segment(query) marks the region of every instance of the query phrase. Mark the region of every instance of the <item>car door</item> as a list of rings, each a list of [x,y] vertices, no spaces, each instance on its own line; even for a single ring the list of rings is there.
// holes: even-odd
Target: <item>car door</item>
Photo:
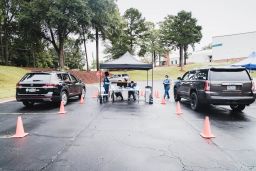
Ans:
[[[186,72],[182,77],[178,84],[177,89],[178,94],[182,96],[184,96],[185,90],[184,85],[185,85],[189,75],[189,72]]]
[[[195,75],[196,71],[191,71],[187,74],[189,75],[185,78],[187,80],[184,80],[183,89],[184,87],[184,96],[188,98],[190,97],[190,91],[194,84],[195,80]]]
[[[70,74],[71,78],[71,81],[74,87],[74,94],[78,95],[79,94],[80,94],[82,90],[82,86],[80,82],[78,80],[74,75]]]
[[[70,77],[68,73],[64,73],[63,75],[63,79],[64,83],[66,86],[68,90],[69,95],[72,96],[75,94],[75,84],[72,82]]]

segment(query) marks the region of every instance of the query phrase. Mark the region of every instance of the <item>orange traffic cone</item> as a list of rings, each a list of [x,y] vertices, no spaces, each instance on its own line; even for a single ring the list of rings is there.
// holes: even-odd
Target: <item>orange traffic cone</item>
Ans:
[[[212,133],[211,131],[209,118],[207,115],[205,118],[203,132],[199,134],[204,138],[215,138],[215,137]]]
[[[20,138],[24,137],[30,133],[25,133],[24,130],[23,123],[21,117],[22,116],[18,116],[17,122],[16,131],[15,135],[11,136],[15,138]]]
[[[97,98],[98,96],[98,91],[96,90],[93,95],[92,98]]]
[[[144,96],[144,91],[142,89],[140,92],[140,96]]]
[[[165,98],[162,98],[161,103],[162,104],[166,104],[166,102]]]
[[[61,114],[65,114],[66,112],[64,108],[64,102],[62,101],[61,100],[60,109],[58,113]]]
[[[178,114],[178,115],[182,114],[181,107],[180,108],[180,103],[179,100],[176,104],[176,114]]]
[[[84,103],[84,99],[82,95],[80,99],[80,104],[83,104]]]

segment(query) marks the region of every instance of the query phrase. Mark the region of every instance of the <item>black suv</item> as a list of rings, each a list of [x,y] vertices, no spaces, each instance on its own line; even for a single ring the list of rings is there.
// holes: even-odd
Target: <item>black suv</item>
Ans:
[[[174,84],[174,97],[175,101],[179,101],[183,98],[190,100],[191,109],[196,110],[200,108],[200,106],[209,104],[218,105],[230,105],[231,109],[235,111],[241,111],[248,105],[255,101],[254,90],[254,83],[246,69],[241,67],[210,67],[212,68],[197,69],[189,71],[184,74],[182,78],[178,77],[178,81]]]
[[[24,75],[22,79],[17,83],[16,88],[16,97],[17,101],[21,101],[26,106],[30,107],[36,102],[58,102],[63,101],[65,106],[67,103],[69,98],[74,96],[78,96],[80,98],[85,96],[86,89],[86,85],[82,81],[78,79],[74,76],[67,72],[31,72],[33,73],[28,73]]]

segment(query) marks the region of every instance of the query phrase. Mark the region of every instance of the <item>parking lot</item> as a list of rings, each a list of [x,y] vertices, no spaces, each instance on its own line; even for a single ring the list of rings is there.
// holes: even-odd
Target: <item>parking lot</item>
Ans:
[[[230,108],[225,106],[213,106],[194,112],[186,101],[181,102],[182,115],[176,115],[176,104],[172,97],[165,105],[160,103],[162,98],[155,98],[153,105],[146,104],[141,98],[139,102],[109,102],[101,105],[92,96],[97,87],[90,85],[86,94],[85,104],[80,104],[78,99],[72,99],[65,109],[67,114],[58,114],[59,107],[47,104],[37,104],[30,108],[26,108],[20,103],[13,101],[0,104],[0,170],[119,170],[196,170],[215,170],[256,170],[256,135],[255,137],[256,127],[255,103],[245,109],[243,113],[232,113]],[[25,130],[29,135],[23,138],[10,138],[15,132],[17,116],[21,115]],[[199,135],[202,132],[205,116],[210,116],[211,129],[216,138],[210,139],[204,139]],[[156,82],[154,86],[155,90],[159,90],[161,96],[163,92],[162,82]],[[139,83],[143,87],[145,83]]]

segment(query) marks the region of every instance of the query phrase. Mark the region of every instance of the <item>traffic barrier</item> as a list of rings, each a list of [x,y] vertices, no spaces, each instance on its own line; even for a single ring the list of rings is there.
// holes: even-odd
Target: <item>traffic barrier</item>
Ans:
[[[212,133],[211,131],[209,118],[207,115],[205,118],[203,132],[199,134],[204,138],[215,138],[215,137]]]
[[[17,122],[16,131],[15,135],[11,136],[14,138],[20,138],[24,137],[30,133],[25,133],[22,120],[21,117],[22,116],[18,116]]]
[[[162,98],[161,103],[162,104],[166,104],[166,102],[165,98]]]
[[[176,104],[176,114],[178,114],[178,115],[182,114],[181,107],[180,108],[180,103],[179,100]]]
[[[60,109],[58,113],[61,114],[65,114],[66,112],[64,108],[64,102],[62,100],[60,104]]]

